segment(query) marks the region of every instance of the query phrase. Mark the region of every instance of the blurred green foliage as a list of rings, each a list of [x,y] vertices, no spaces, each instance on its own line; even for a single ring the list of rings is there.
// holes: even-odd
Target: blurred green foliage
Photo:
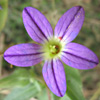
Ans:
[[[44,80],[41,79],[44,79],[40,77],[43,74],[37,77],[36,77],[35,73],[37,72],[34,69],[34,67],[30,69],[19,68],[14,72],[10,75],[0,80],[0,85],[1,93],[4,89],[8,90],[12,90],[12,91],[9,95],[4,98],[4,100],[28,100],[33,97],[38,99],[39,100],[48,100],[47,88],[45,83]],[[65,70],[67,83],[67,91],[65,96],[61,98],[56,96],[51,92],[50,93],[52,100],[65,100],[67,99],[72,100],[76,99],[74,100],[80,100],[81,97],[81,100],[85,100],[83,96],[82,89],[82,85],[80,77],[80,75],[77,69],[72,68],[66,65],[63,66],[65,66]],[[38,67],[37,65],[38,69],[42,69],[39,67],[43,67],[40,65]]]

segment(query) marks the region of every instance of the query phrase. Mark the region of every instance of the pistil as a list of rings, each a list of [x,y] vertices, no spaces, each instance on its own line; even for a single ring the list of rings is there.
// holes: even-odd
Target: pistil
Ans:
[[[53,54],[57,54],[59,51],[59,46],[55,45],[50,45],[50,52]]]

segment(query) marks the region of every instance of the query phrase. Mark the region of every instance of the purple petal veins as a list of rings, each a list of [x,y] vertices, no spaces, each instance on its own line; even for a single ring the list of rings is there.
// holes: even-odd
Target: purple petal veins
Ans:
[[[55,34],[55,37],[62,37],[62,40],[66,43],[68,43],[72,41],[78,34],[83,24],[84,18],[84,9],[80,6],[75,6],[77,7],[73,7],[66,12],[60,19],[57,24],[55,28],[55,32],[54,30]]]
[[[62,61],[65,61],[63,62],[70,66],[78,69],[91,69],[95,67],[96,67],[96,66],[98,63],[99,62],[97,56],[90,50],[84,46],[81,45],[76,43],[70,43],[66,45],[64,51],[63,49],[62,58],[61,56]]]
[[[66,80],[65,75],[64,68],[60,60],[54,60],[50,61],[46,61],[45,63],[42,71],[44,79],[46,83],[50,89],[53,93],[60,97],[64,96],[64,95],[66,91]]]
[[[44,40],[48,40],[52,35],[53,37],[53,30],[50,24],[43,14],[36,9],[31,7],[26,7],[25,9],[24,7],[23,14],[23,21],[26,29],[31,38],[35,41],[39,43],[43,43]]]
[[[21,44],[10,47],[4,54],[4,56],[5,60],[14,65],[24,67],[31,66],[36,64],[42,61],[43,60],[42,56],[42,52],[39,51],[41,48],[39,45],[31,43],[27,43],[25,44]]]

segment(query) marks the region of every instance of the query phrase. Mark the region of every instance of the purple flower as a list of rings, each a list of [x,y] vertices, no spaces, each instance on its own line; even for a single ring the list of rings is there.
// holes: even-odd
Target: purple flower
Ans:
[[[31,66],[37,64],[43,60],[45,61],[42,72],[43,74],[44,79],[47,85],[53,93],[60,97],[64,96],[64,95],[66,91],[66,79],[64,69],[62,62],[62,61],[66,64],[74,68],[81,69],[91,69],[95,67],[98,63],[99,62],[97,56],[90,50],[86,47],[76,43],[72,43],[71,41],[77,36],[83,24],[84,18],[84,9],[80,6],[75,6],[77,7],[73,7],[70,9],[61,17],[56,26],[54,32],[50,24],[44,15],[36,9],[31,7],[28,7],[24,8],[23,13],[23,21],[26,29],[29,35],[34,41],[38,43],[38,44],[31,43],[19,44],[11,47],[4,53],[4,57],[6,61],[14,65],[22,67],[26,67]]]
[[[0,10],[2,10],[2,7],[0,5]]]

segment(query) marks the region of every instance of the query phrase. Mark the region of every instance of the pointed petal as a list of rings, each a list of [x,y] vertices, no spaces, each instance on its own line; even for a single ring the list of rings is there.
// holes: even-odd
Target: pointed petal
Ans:
[[[45,63],[42,71],[44,79],[47,85],[54,94],[60,97],[64,96],[64,95],[66,91],[66,81],[64,69],[63,65],[60,60],[53,60],[51,61],[46,61]]]
[[[35,41],[39,43],[41,43],[45,40],[49,40],[47,39],[53,35],[53,30],[50,24],[46,18],[41,12],[34,8],[30,7],[25,7],[27,8],[24,8],[22,16],[23,16],[23,22],[26,29],[30,37]]]
[[[70,66],[78,69],[91,69],[95,67],[96,67],[96,66],[99,62],[97,57],[91,50],[84,46],[76,43],[71,43],[67,44],[62,54],[62,58],[61,56],[62,61],[65,61],[63,62]]]
[[[40,51],[41,47],[39,45],[31,43],[27,43],[25,44],[21,44],[15,45],[7,49],[4,54],[4,59],[9,63],[13,65],[19,66],[22,67],[26,67],[34,65],[42,61],[42,53]]]
[[[60,36],[64,42],[67,43],[71,42],[78,34],[83,24],[84,18],[85,13],[84,15],[84,9],[80,6],[75,6],[77,7],[73,7],[70,9],[61,17],[56,26],[55,29],[54,34],[55,32],[55,37],[59,38]]]

